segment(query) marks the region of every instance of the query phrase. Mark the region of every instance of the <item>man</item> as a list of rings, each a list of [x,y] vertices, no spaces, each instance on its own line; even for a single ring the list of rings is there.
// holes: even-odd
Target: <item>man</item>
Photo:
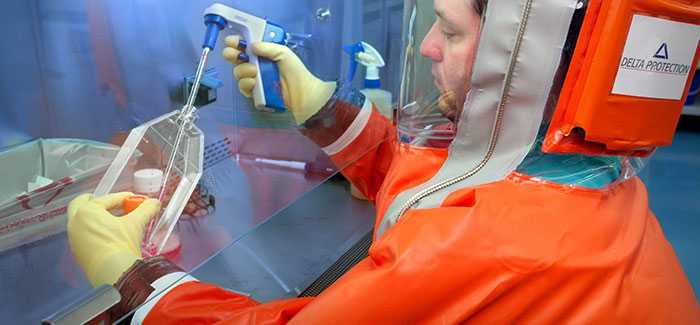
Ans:
[[[396,126],[376,112],[365,98],[348,87],[317,79],[288,48],[271,44],[251,44],[254,54],[274,60],[279,66],[285,103],[304,133],[321,146],[353,183],[378,206],[375,236],[369,256],[318,297],[259,303],[251,299],[187,277],[167,261],[158,258],[141,261],[137,245],[146,220],[157,211],[157,202],[149,201],[122,224],[105,211],[129,194],[115,194],[105,198],[79,197],[69,208],[70,245],[94,285],[115,283],[124,296],[120,311],[132,310],[149,297],[149,302],[135,313],[134,321],[155,324],[180,323],[410,324],[415,323],[700,323],[700,309],[673,251],[648,207],[645,185],[617,159],[580,155],[552,156],[540,150],[541,128],[547,124],[545,106],[557,66],[531,64],[525,59],[534,55],[556,63],[571,20],[558,19],[571,11],[576,1],[533,1],[491,0],[492,16],[484,17],[486,0],[435,0],[436,19],[416,52],[412,38],[425,33],[416,32],[416,17],[422,14],[416,0],[407,2],[408,31],[404,89],[417,91],[404,97]],[[237,66],[234,71],[242,93],[249,97],[255,85],[256,68],[244,62],[238,37],[228,38],[224,56]],[[410,67],[414,51],[432,61],[432,76],[439,96],[425,95],[425,85],[414,84],[417,70]],[[90,251],[82,249],[94,242],[109,243]]]

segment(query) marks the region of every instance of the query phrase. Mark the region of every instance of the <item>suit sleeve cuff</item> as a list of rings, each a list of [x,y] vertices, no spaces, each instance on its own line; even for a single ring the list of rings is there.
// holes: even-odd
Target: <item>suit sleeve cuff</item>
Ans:
[[[157,300],[156,297],[161,297],[171,289],[182,283],[195,280],[174,264],[163,257],[160,256],[137,261],[122,275],[115,285],[122,297],[121,302],[110,311],[111,320],[116,321],[143,305],[148,301],[156,301],[151,305],[151,309]],[[189,281],[182,282],[184,279]]]

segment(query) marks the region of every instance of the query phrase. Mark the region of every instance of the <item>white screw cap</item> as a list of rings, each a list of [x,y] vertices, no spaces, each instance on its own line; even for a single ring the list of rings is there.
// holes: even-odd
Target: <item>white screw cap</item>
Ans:
[[[143,169],[135,172],[134,175],[134,190],[136,193],[143,194],[156,193],[160,192],[161,187],[163,180],[163,172],[158,169]]]

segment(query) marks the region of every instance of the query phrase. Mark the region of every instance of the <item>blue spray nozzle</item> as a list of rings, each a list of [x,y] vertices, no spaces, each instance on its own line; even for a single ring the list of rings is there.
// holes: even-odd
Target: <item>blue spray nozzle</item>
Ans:
[[[365,50],[361,42],[356,43],[344,46],[343,49],[350,57],[348,77],[347,82],[350,83],[353,81],[357,70],[358,64],[357,59],[356,61],[357,54],[365,51]]]
[[[215,49],[217,40],[220,32],[222,30],[227,26],[228,22],[222,17],[218,15],[210,14],[205,16],[204,22],[207,27],[207,29],[202,47],[211,49],[211,50]]]

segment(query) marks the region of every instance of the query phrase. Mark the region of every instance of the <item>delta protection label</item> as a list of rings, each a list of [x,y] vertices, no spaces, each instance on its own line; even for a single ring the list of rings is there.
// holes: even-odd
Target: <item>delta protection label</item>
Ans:
[[[613,94],[660,99],[681,100],[690,74],[695,68],[692,64],[700,38],[700,26],[640,15],[634,15],[631,27],[620,64],[613,90]]]

